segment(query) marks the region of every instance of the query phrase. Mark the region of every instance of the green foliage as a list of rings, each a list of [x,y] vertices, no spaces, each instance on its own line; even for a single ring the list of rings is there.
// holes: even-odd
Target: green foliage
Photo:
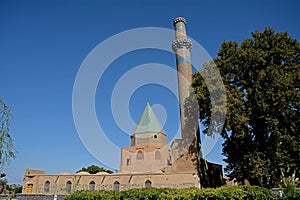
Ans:
[[[66,198],[66,200],[105,200],[107,199],[112,200],[116,200],[121,198],[119,198],[120,194],[118,192],[110,191],[105,191],[99,190],[101,191],[77,191],[73,193]]]
[[[282,186],[284,188],[298,188],[300,187],[300,183],[299,178],[296,178],[295,176],[295,172],[293,175],[288,177],[284,177],[282,181],[280,186]]]
[[[17,186],[15,189],[15,193],[18,194],[18,193],[22,193],[23,186]]]
[[[213,104],[220,104],[209,94],[217,89],[210,89],[207,85],[217,79],[213,77],[208,82],[202,78],[202,74],[209,71],[216,65],[220,72],[226,89],[227,107],[225,126],[222,131],[222,135],[225,141],[223,145],[223,153],[226,157],[227,164],[225,171],[228,175],[239,180],[248,179],[251,184],[267,187],[275,187],[281,184],[284,177],[295,176],[300,178],[300,136],[299,131],[300,121],[300,45],[298,41],[289,37],[286,32],[276,33],[272,28],[267,28],[262,32],[254,31],[251,38],[245,39],[240,45],[236,42],[232,41],[223,42],[216,58],[210,63],[206,64],[202,71],[194,74],[193,79],[193,87],[199,100],[200,114],[200,120],[206,128],[204,132],[209,134],[208,125],[220,123],[218,117],[214,122],[210,116]]]
[[[295,178],[295,174],[291,175],[293,176],[288,177],[284,177],[282,181],[281,185],[283,188],[283,199],[292,200],[300,199],[300,195],[299,182],[298,178]]]
[[[183,189],[172,189],[166,188],[164,189],[160,188],[135,189],[124,191],[119,192],[107,191],[78,191],[68,196],[66,200],[91,200],[110,199],[114,200],[118,199],[123,200],[192,200],[190,199],[199,200],[203,199],[208,200],[229,200],[233,199],[238,200],[250,199],[253,200],[270,199],[274,199],[270,191],[264,188],[254,186],[250,186],[232,187],[225,186],[215,189],[199,189],[195,188]]]
[[[288,200],[299,200],[300,198],[300,189],[292,188],[293,187],[288,187],[284,189],[283,192],[283,199]]]
[[[19,185],[6,185],[6,190],[10,192],[11,193],[17,194],[18,193],[22,193],[22,190],[23,186]]]
[[[122,191],[120,194],[120,199],[127,200],[152,200],[159,199],[161,195],[160,192],[160,190],[152,189],[134,189],[132,190]]]
[[[82,172],[89,172],[91,174],[95,174],[99,172],[106,172],[112,174],[110,173],[114,173],[110,170],[108,170],[102,167],[97,166],[93,165],[90,166],[89,166],[86,168],[84,167],[80,170],[75,173]]]
[[[5,179],[0,179],[0,185],[5,186],[7,185],[7,180]]]
[[[0,98],[0,166],[2,167],[4,166],[2,165],[9,164],[10,159],[15,158],[15,156],[16,152],[14,148],[13,141],[9,133],[9,129],[11,113],[11,109],[6,105],[4,101]]]

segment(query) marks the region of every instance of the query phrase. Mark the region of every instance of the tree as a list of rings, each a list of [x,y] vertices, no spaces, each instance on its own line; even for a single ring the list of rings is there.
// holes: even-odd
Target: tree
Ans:
[[[13,141],[9,133],[9,129],[11,113],[11,109],[6,105],[4,101],[0,98],[0,165],[2,168],[5,164],[9,164],[9,161],[15,157],[16,152],[14,148]]]
[[[262,32],[254,31],[251,38],[245,39],[240,45],[234,41],[223,42],[216,58],[211,62],[205,65],[202,71],[193,74],[193,87],[198,98],[200,113],[200,120],[206,128],[204,132],[208,131],[208,124],[219,124],[217,117],[213,123],[210,116],[211,112],[212,100],[210,96],[210,91],[201,75],[204,72],[208,73],[214,65],[219,69],[226,89],[227,103],[227,109],[225,125],[221,131],[224,139],[223,148],[223,153],[226,157],[225,161],[227,165],[225,171],[229,176],[234,177],[241,181],[246,178],[251,184],[269,187],[278,186],[285,177],[295,176],[300,178],[300,130],[300,109],[300,45],[298,41],[289,37],[287,32],[276,33],[272,28],[267,28]]]
[[[110,170],[108,170],[102,167],[97,166],[93,165],[90,166],[89,166],[86,168],[84,167],[80,170],[75,173],[82,172],[87,172],[91,174],[95,174],[99,172],[106,172],[112,174],[110,173],[114,173]]]

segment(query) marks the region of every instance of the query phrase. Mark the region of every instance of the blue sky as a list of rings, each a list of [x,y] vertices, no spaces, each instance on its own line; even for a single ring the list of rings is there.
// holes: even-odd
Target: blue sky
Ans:
[[[94,164],[107,167],[92,155],[85,147],[78,134],[74,123],[72,111],[72,91],[77,72],[87,55],[98,45],[111,36],[130,29],[145,27],[159,27],[173,29],[172,19],[181,15],[187,19],[187,29],[188,35],[201,44],[212,57],[216,57],[218,49],[223,41],[234,40],[240,42],[249,36],[252,31],[257,30],[261,31],[266,27],[271,27],[278,31],[287,31],[291,37],[300,40],[299,12],[300,4],[298,0],[276,1],[261,1],[257,0],[247,1],[164,1],[153,0],[113,1],[55,0],[29,1],[0,0],[0,96],[13,109],[13,117],[11,121],[11,134],[14,139],[16,148],[19,153],[9,166],[5,166],[4,170],[10,183],[22,183],[25,168],[44,169],[47,173],[74,172],[83,167]],[[149,63],[159,63],[167,65],[175,69],[175,56],[171,53],[157,50],[146,49],[128,53],[120,57],[111,64],[99,82],[96,93],[95,106],[99,123],[112,143],[119,147],[129,145],[128,133],[121,130],[113,120],[110,101],[114,87],[123,74],[139,65]],[[132,119],[136,122],[148,101],[152,105],[157,105],[157,111],[167,116],[165,130],[172,138],[179,126],[179,118],[177,100],[174,94],[167,89],[156,84],[147,84],[135,91],[131,97],[128,108]],[[212,152],[206,156],[210,161],[222,163],[221,146],[222,141],[220,139]],[[106,157],[111,157],[109,151]]]

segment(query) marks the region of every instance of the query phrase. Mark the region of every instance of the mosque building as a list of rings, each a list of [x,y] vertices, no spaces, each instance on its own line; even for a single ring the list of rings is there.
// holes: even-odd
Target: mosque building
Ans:
[[[112,190],[119,191],[137,188],[146,188],[150,187],[161,188],[178,188],[201,187],[213,187],[220,186],[222,182],[222,166],[208,162],[201,157],[201,154],[196,153],[197,149],[202,146],[195,136],[197,131],[199,131],[198,122],[190,122],[185,115],[184,101],[190,94],[189,89],[191,85],[192,75],[192,68],[190,60],[190,51],[192,47],[192,41],[186,37],[186,20],[180,16],[174,20],[174,25],[176,32],[176,40],[171,44],[176,54],[176,60],[178,76],[178,86],[180,110],[181,139],[174,139],[168,147],[167,135],[148,102],[146,105],[144,111],[130,137],[130,146],[121,148],[121,154],[120,169],[118,173],[109,174],[104,172],[100,172],[96,174],[90,174],[87,172],[81,172],[74,174],[65,173],[57,174],[47,174],[42,170],[25,169],[23,188],[22,194],[68,194],[74,191],[81,190]]]

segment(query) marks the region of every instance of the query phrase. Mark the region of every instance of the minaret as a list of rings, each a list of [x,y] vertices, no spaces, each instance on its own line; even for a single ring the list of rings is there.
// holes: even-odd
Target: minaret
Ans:
[[[182,140],[178,140],[172,143],[172,156],[174,161],[173,168],[178,171],[195,171],[195,165],[194,161],[196,160],[196,167],[198,176],[199,188],[201,188],[204,180],[203,175],[204,174],[201,166],[202,156],[200,136],[198,121],[198,118],[194,119],[185,117],[188,110],[185,110],[184,105],[186,98],[190,97],[191,93],[190,92],[192,80],[192,67],[191,62],[190,53],[192,46],[192,41],[187,38],[186,31],[186,21],[183,17],[179,17],[173,20],[175,29],[175,33],[176,39],[173,41],[172,46],[173,49],[176,54],[176,59],[178,79],[178,87],[180,110],[180,114],[181,132]],[[190,151],[192,146],[194,150]],[[195,99],[195,96],[191,97]]]
[[[172,46],[173,50],[176,54],[176,58],[178,77],[178,88],[179,96],[180,112],[181,134],[183,141],[187,141],[190,137],[195,135],[188,128],[186,123],[187,119],[185,115],[184,103],[186,98],[190,96],[190,88],[192,80],[192,69],[190,55],[190,51],[192,47],[192,41],[187,38],[186,31],[186,20],[182,17],[178,17],[173,21],[176,32],[176,39],[173,41]]]

